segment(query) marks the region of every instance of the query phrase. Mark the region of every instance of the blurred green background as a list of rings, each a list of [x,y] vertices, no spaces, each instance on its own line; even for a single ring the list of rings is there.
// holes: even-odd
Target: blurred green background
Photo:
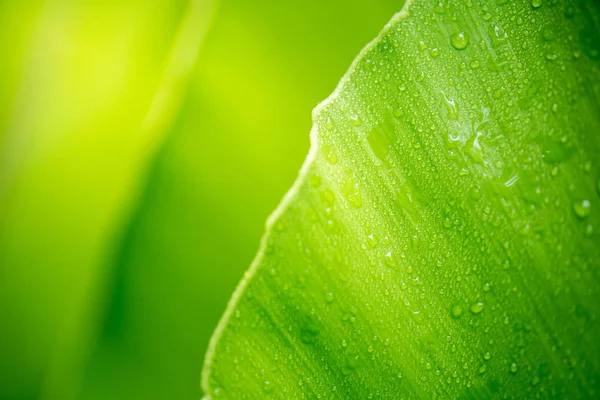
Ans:
[[[0,295],[0,399],[200,399],[199,376],[208,340],[236,285],[255,254],[266,219],[295,178],[308,149],[312,107],[330,94],[358,52],[402,6],[402,0],[290,0],[104,1],[30,0],[0,2]]]

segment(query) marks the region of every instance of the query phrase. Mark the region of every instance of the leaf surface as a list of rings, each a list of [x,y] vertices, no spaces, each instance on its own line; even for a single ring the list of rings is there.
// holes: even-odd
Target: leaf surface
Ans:
[[[203,373],[203,386],[208,398],[248,399],[259,398],[522,398],[534,397],[591,398],[600,393],[600,328],[598,324],[600,285],[599,199],[600,111],[600,11],[597,2],[518,1],[432,2],[415,0],[406,4],[372,43],[363,50],[331,97],[314,110],[310,152],[297,181],[268,222],[260,252],[238,288],[212,340]]]

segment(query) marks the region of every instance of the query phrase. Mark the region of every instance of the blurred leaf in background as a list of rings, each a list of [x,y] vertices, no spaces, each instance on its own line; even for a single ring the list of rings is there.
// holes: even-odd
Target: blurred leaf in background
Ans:
[[[357,53],[402,5],[402,1],[378,0],[374,2],[241,0],[205,1],[86,1],[76,3],[54,0],[2,3],[0,13],[0,168],[0,399],[129,399],[200,398],[199,376],[206,345],[232,291],[252,259],[268,215],[292,183],[307,151],[312,108],[330,93]]]
[[[149,5],[142,1],[116,2],[94,1],[82,2],[47,1],[2,3],[1,66],[2,98],[0,161],[0,320],[3,326],[0,335],[0,399],[72,398],[76,393],[80,372],[96,329],[97,301],[105,292],[106,263],[101,262],[111,245],[108,241],[127,212],[140,181],[141,174],[161,136],[159,131],[141,128],[162,84],[165,66],[186,6],[186,2],[156,1]]]

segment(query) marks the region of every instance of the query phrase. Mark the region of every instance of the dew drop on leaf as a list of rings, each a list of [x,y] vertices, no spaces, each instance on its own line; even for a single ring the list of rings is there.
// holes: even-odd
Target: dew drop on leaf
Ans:
[[[327,292],[325,295],[325,300],[328,304],[329,303],[333,302],[334,298],[334,296],[332,292]]]
[[[359,126],[361,125],[361,121],[359,116],[356,114],[354,114],[349,117],[350,118],[350,122],[355,126]]]
[[[366,242],[368,247],[372,249],[376,247],[377,247],[378,243],[377,236],[376,238],[375,234],[369,234],[367,237]]]
[[[383,161],[389,153],[391,147],[390,134],[380,126],[375,126],[370,132],[367,138],[370,147],[379,160]]]
[[[580,218],[585,218],[589,216],[591,207],[591,204],[589,200],[580,200],[582,201],[578,201],[573,204],[573,209],[576,215]]]
[[[453,120],[458,120],[459,113],[458,106],[457,102],[453,99],[447,97],[443,91],[442,93],[442,99],[447,112],[447,118]]]
[[[451,35],[450,42],[451,40],[451,44],[455,49],[459,50],[463,50],[467,48],[469,44],[470,40],[469,34],[461,31],[462,32],[457,32]]]
[[[352,171],[348,170],[346,173],[346,179],[342,183],[341,190],[349,204],[354,208],[361,208],[363,204],[361,192],[359,183]]]
[[[511,373],[516,374],[517,370],[518,372],[518,367],[516,363],[511,363],[510,367],[509,369]]]
[[[384,261],[387,266],[391,268],[395,268],[396,267],[396,263],[395,262],[394,257],[391,251],[388,251],[384,256]]]
[[[497,26],[490,27],[489,30],[490,36],[492,40],[492,46],[494,47],[498,47],[503,44],[504,44],[508,37],[507,33],[506,32],[502,26],[496,25]]]
[[[464,150],[473,161],[477,163],[483,163],[483,153],[481,145],[479,139],[482,135],[481,132],[477,132],[471,136],[467,141],[464,146]]]
[[[327,161],[332,164],[336,164],[338,161],[337,157],[335,153],[331,148],[330,146],[326,145],[322,148],[323,152]]]
[[[461,307],[459,306],[453,306],[451,310],[451,314],[453,318],[457,319],[461,317],[462,313],[463,312]]]
[[[478,302],[473,304],[472,304],[470,308],[470,311],[475,314],[479,314],[483,309],[484,305],[482,302]]]

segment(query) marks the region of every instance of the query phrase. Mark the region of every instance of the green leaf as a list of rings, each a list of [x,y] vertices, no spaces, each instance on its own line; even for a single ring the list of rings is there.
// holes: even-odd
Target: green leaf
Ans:
[[[600,10],[596,1],[540,1],[432,2],[415,0],[409,3],[362,52],[331,97],[315,109],[311,151],[297,181],[270,219],[258,256],[238,288],[212,340],[203,374],[203,387],[209,397],[234,399],[279,398],[527,398],[531,397],[590,398],[600,394],[600,301],[599,182],[600,128]]]

